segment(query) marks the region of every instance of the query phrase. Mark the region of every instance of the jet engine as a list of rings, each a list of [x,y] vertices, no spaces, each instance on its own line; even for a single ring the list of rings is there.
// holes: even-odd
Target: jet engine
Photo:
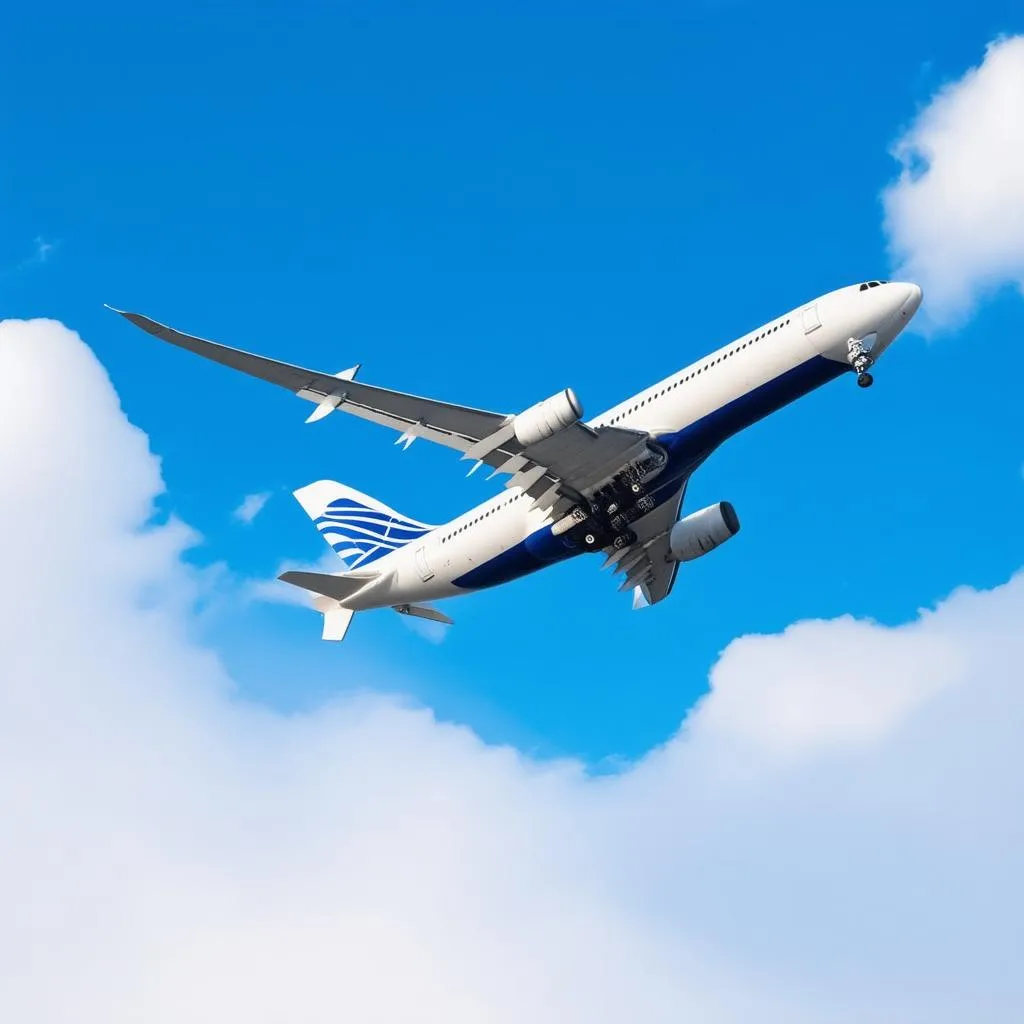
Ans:
[[[515,417],[514,424],[514,433],[519,443],[526,447],[547,439],[581,419],[583,409],[573,390],[568,388],[562,392],[529,408]]]
[[[740,524],[733,506],[728,502],[720,502],[697,511],[685,517],[675,524],[670,533],[669,539],[670,555],[672,559],[682,562],[694,560],[714,549],[735,535],[740,530]]]

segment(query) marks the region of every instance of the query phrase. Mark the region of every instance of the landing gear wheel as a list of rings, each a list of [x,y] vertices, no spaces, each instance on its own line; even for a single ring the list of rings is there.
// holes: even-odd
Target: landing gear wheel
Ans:
[[[584,537],[584,543],[588,548],[594,546],[596,542],[596,538],[595,534],[591,533],[587,533]]]
[[[634,543],[637,539],[636,533],[630,531],[626,531],[615,536],[612,543],[615,550],[620,550]]]
[[[872,375],[868,372],[874,362],[873,358],[865,347],[861,339],[851,338],[847,343],[849,363],[857,375],[858,385],[862,387],[869,387],[873,381]]]
[[[633,494],[639,494],[641,491],[641,485],[637,482],[631,483],[631,490]]]

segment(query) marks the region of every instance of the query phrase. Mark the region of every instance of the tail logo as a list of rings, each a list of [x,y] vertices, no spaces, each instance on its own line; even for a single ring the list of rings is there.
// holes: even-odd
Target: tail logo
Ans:
[[[346,496],[332,501],[314,521],[317,528],[329,545],[354,569],[367,565],[389,553],[428,534],[432,527],[381,509],[376,509],[360,503],[352,497]]]

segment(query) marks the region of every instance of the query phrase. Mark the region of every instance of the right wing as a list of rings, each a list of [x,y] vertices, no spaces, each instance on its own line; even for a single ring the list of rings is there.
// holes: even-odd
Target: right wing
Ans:
[[[256,355],[176,331],[139,314],[113,310],[132,323],[157,338],[231,368],[282,387],[318,405],[308,420],[320,419],[336,409],[391,428],[401,433],[397,442],[407,446],[420,437],[462,452],[464,457],[491,466],[495,473],[510,474],[505,487],[518,486],[531,495],[537,507],[552,508],[561,503],[564,508],[597,488],[646,451],[648,433],[614,427],[592,428],[579,421],[538,443],[523,447],[514,436],[513,416],[447,403],[354,381],[358,367],[332,375]]]
[[[610,550],[606,564],[615,564],[615,573],[624,573],[624,578],[619,590],[634,589],[634,608],[655,604],[667,597],[673,586],[680,563],[669,557],[669,534],[677,519],[688,482],[687,478],[680,485],[677,491],[648,514],[631,524],[631,529],[637,536],[637,540],[627,548],[620,550]],[[639,601],[638,594],[642,595],[643,601]]]

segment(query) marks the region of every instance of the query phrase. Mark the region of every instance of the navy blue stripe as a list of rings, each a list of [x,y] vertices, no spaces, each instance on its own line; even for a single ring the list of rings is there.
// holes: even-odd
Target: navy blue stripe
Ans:
[[[708,453],[734,434],[850,370],[847,365],[821,356],[816,356],[717,409],[674,434],[659,436],[658,441],[670,451],[670,455],[691,459]]]

